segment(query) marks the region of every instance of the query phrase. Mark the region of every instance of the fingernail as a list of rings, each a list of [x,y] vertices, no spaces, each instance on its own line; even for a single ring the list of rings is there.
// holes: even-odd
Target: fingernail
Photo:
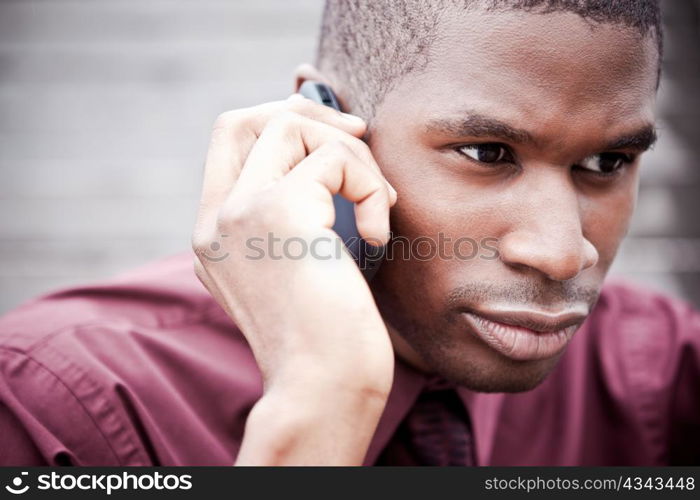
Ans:
[[[289,100],[299,100],[304,99],[306,98],[302,95],[298,93],[293,93],[295,94],[290,95],[288,99]]]

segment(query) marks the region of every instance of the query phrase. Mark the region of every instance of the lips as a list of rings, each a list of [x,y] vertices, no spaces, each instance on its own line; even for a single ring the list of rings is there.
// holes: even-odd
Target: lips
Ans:
[[[560,353],[566,346],[586,316],[577,312],[552,315],[530,311],[526,312],[504,311],[497,312],[464,310],[462,315],[473,333],[488,345],[503,355],[514,360],[538,360],[550,358]]]

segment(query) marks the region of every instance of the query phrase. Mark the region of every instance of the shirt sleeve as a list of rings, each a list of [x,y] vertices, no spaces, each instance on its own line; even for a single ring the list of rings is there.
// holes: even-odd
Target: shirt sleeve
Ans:
[[[24,352],[0,346],[0,465],[48,465],[52,466],[73,465],[130,465],[129,460],[121,455],[117,440],[111,440],[105,429],[105,419],[109,422],[115,422],[114,411],[105,409],[98,414],[87,408],[85,400],[78,397],[78,388],[69,377],[75,377],[94,388],[95,384],[84,371],[74,371],[80,368],[75,365],[73,371],[58,370],[56,366],[50,367]],[[139,465],[148,465],[139,461]]]
[[[45,466],[50,465],[42,455],[20,420],[11,412],[7,406],[0,402],[0,466]]]
[[[37,379],[37,367],[30,367],[31,361],[22,353],[9,349],[0,349],[0,465],[11,466],[41,464],[54,465],[52,450],[58,451],[58,441],[49,429],[32,412],[32,405],[43,400],[44,405],[50,405],[50,399],[48,393],[34,394],[28,391]]]

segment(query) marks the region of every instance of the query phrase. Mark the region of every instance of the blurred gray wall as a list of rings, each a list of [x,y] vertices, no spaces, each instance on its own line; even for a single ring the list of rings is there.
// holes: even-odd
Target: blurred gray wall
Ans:
[[[642,178],[638,206],[630,232],[611,271],[647,285],[691,301],[696,307],[700,306],[700,172],[698,162],[700,152],[700,0],[661,0],[665,29],[665,57],[658,103],[658,124],[659,140],[655,148],[643,158]]]
[[[292,69],[300,62],[312,60],[322,0],[0,0],[0,313],[36,295],[55,288],[104,278],[158,257],[187,250],[195,215],[203,163],[211,122],[223,110],[286,97],[292,90]],[[667,48],[665,75],[660,94],[661,140],[646,161],[638,211],[633,230],[613,271],[700,303],[700,176],[694,161],[700,151],[700,66],[697,1],[666,0]]]

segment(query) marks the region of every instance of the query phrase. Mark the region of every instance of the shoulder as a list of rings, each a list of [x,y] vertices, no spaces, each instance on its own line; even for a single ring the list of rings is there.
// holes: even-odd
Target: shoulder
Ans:
[[[579,365],[587,367],[586,379],[597,389],[595,394],[604,394],[606,414],[628,415],[627,425],[631,428],[639,430],[637,435],[656,459],[656,463],[685,464],[697,462],[700,443],[700,405],[697,395],[700,390],[700,313],[689,304],[682,300],[626,282],[614,281],[605,285],[596,308],[586,322],[583,333],[572,359],[587,360]]]
[[[687,302],[648,288],[619,279],[613,279],[604,285],[597,303],[582,329],[579,347],[587,346],[586,353],[594,355],[598,366],[606,371],[607,376],[613,380],[616,374],[630,383],[640,387],[671,383],[669,376],[677,370],[687,352],[691,352],[700,357],[700,314]]]
[[[664,352],[670,354],[686,345],[696,343],[700,334],[700,314],[695,308],[685,301],[651,289],[617,278],[605,283],[597,304],[586,322],[592,333],[596,334],[597,341],[603,342],[609,349],[616,345],[628,352],[637,351],[652,350],[658,355]]]
[[[588,376],[594,378],[597,387],[606,389],[608,396],[624,404],[643,417],[650,427],[660,428],[659,422],[664,420],[663,414],[682,393],[700,391],[700,314],[687,302],[635,284],[616,279],[605,284],[596,306],[582,328],[580,338],[574,338],[575,349],[570,353],[571,361],[582,361],[577,365],[587,367]]]
[[[129,367],[143,371],[148,370],[149,364],[136,365],[135,360],[162,362],[164,357],[186,356],[188,350],[192,356],[233,348],[245,351],[247,347],[244,337],[195,276],[191,254],[187,253],[157,261],[107,281],[57,291],[38,298],[19,307],[0,318],[0,349],[6,353],[5,357],[20,355],[43,362],[54,370],[62,360],[96,372],[107,366],[116,365],[113,370],[119,371]]]
[[[22,351],[29,351],[63,331],[90,327],[94,325],[100,327],[133,324],[145,326],[158,326],[190,321],[216,311],[218,307],[194,275],[190,253],[160,260],[106,281],[59,290],[37,298],[22,305],[0,318],[0,346]]]
[[[596,395],[602,390],[610,399],[633,407],[660,408],[659,404],[673,395],[682,370],[690,367],[697,373],[694,377],[683,379],[685,386],[700,387],[700,378],[697,374],[700,366],[700,315],[686,302],[626,281],[616,279],[606,282],[594,309],[574,337],[562,358],[560,372],[566,380],[581,378],[600,390],[591,392]]]
[[[58,291],[29,302],[0,318],[0,402],[22,423],[49,461],[60,453],[68,454],[74,462],[93,465],[118,464],[144,465],[155,462],[175,462],[176,434],[152,457],[153,437],[142,420],[146,414],[170,427],[190,423],[192,428],[200,428],[204,422],[231,417],[258,395],[258,371],[244,337],[194,276],[191,254],[184,254],[156,262],[109,281]],[[212,445],[193,435],[192,443],[182,445],[189,451],[195,450],[198,438],[204,447]],[[237,405],[219,403],[223,394],[234,394]],[[192,460],[207,460],[204,450]],[[219,409],[230,413],[212,416]],[[221,455],[228,459],[228,450],[222,450]],[[186,434],[180,433],[181,442],[187,439]]]

